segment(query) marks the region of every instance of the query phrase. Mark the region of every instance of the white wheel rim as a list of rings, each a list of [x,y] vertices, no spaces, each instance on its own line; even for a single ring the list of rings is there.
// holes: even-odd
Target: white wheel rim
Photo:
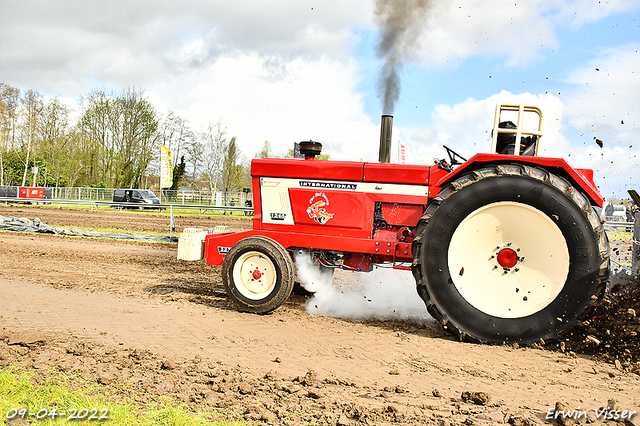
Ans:
[[[259,300],[263,299],[271,293],[275,287],[277,275],[275,266],[270,259],[260,252],[254,251],[243,253],[233,265],[233,281],[238,291],[245,297],[251,300]]]
[[[471,213],[457,228],[452,237],[448,253],[449,272],[456,289],[467,302],[477,309],[489,315],[504,318],[520,318],[536,313],[547,306],[558,296],[567,279],[570,261],[567,243],[558,226],[543,212],[526,204],[511,202],[497,202],[480,208]],[[498,261],[497,254],[510,255],[512,250],[517,254],[514,266],[510,261],[506,268],[504,260],[510,256],[501,257],[502,265]]]

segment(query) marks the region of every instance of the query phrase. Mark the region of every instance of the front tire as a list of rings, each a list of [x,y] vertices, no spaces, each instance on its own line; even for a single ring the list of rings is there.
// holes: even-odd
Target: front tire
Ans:
[[[413,244],[413,273],[416,279],[418,291],[431,315],[459,337],[484,342],[514,342],[527,343],[558,338],[563,331],[575,324],[604,293],[609,267],[609,248],[602,224],[584,196],[573,188],[566,180],[540,169],[521,165],[501,165],[481,169],[459,178],[443,189],[428,207],[418,225],[417,236]]]
[[[228,295],[236,304],[240,310],[255,313],[266,313],[275,309],[284,303],[290,295],[293,289],[295,276],[293,262],[288,252],[277,242],[272,239],[261,236],[251,236],[241,240],[234,245],[224,259],[222,267],[222,274],[223,284]]]

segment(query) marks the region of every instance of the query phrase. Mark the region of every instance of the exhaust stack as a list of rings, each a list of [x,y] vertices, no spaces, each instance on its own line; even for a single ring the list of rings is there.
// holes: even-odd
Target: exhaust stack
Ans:
[[[379,159],[379,163],[390,163],[390,156],[392,136],[393,119],[393,115],[381,115],[381,131],[380,136]]]

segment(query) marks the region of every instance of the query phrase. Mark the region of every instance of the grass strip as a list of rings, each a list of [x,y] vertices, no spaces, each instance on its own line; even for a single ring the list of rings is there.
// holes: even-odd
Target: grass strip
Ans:
[[[167,207],[160,211],[156,208],[132,208],[119,210],[119,209],[105,205],[93,206],[89,204],[72,204],[56,203],[54,199],[50,204],[42,204],[30,205],[29,207],[48,209],[63,209],[89,211],[110,211],[143,215],[158,216],[170,216],[170,211]],[[203,205],[201,210],[190,208],[182,208],[176,205],[173,208],[174,215],[197,217],[222,216],[231,216],[235,218],[239,218],[252,219],[252,216],[248,215],[243,211],[227,211],[215,210],[215,206]]]
[[[607,230],[606,232],[608,237],[610,241],[618,241],[616,240],[628,241],[633,239],[633,232],[629,232],[625,230],[619,229],[615,229],[617,230]]]
[[[207,413],[194,413],[184,404],[166,397],[158,398],[158,402],[144,404],[126,401],[114,391],[96,384],[83,383],[79,386],[70,384],[61,373],[51,376],[42,384],[37,384],[32,372],[18,371],[12,366],[0,368],[0,412],[5,423],[18,425],[23,424],[54,425],[96,425],[181,426],[223,426],[242,425],[247,423],[210,421],[207,417]],[[216,414],[212,412],[209,417]]]

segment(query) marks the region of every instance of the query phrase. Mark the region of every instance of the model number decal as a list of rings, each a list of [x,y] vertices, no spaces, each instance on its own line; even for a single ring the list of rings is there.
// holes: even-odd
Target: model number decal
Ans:
[[[286,213],[270,213],[270,217],[272,221],[273,220],[284,221],[286,217]]]
[[[222,255],[225,254],[225,255],[228,254],[231,248],[229,247],[224,247],[218,246],[217,249],[218,249],[218,253]]]
[[[356,190],[357,184],[348,183],[326,182],[301,181],[300,181],[299,182],[300,187],[318,188],[327,189],[337,189],[352,190]]]

